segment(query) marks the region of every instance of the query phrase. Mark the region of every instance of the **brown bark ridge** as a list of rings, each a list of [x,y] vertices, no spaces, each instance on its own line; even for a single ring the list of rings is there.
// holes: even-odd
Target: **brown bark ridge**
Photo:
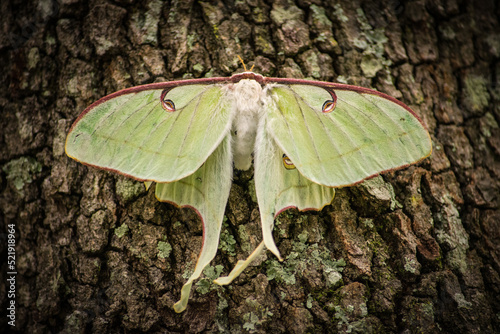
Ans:
[[[1,315],[1,332],[52,333],[187,333],[321,333],[500,333],[500,118],[500,5],[495,0],[385,0],[363,1],[282,0],[146,1],[120,0],[62,0],[24,1],[1,1],[0,64],[0,135]],[[197,258],[203,229],[194,211],[160,203],[141,184],[119,176],[80,165],[64,155],[64,140],[70,125],[86,106],[108,93],[138,84],[208,76],[228,76],[240,69],[238,54],[263,75],[343,82],[378,89],[410,105],[426,122],[434,143],[434,154],[418,165],[384,175],[357,186],[338,190],[335,200],[320,212],[287,211],[278,217],[274,236],[285,259],[281,264],[268,252],[227,287],[214,286],[210,279],[227,272],[261,241],[258,209],[252,194],[252,172],[235,173],[219,253],[194,289],[186,312],[177,315],[171,308]],[[15,268],[7,267],[8,243],[15,228]],[[15,327],[9,326],[9,304],[15,300]]]

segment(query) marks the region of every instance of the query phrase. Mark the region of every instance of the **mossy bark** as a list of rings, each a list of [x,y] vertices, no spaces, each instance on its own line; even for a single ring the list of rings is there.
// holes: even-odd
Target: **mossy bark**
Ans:
[[[214,332],[302,333],[307,332],[500,333],[500,88],[500,6],[495,0],[335,1],[307,0],[172,1],[153,0],[81,1],[10,1],[1,1],[0,64],[0,223],[2,231],[2,258],[7,258],[7,227],[15,227],[15,270],[1,262],[1,329],[33,333]],[[210,280],[230,269],[260,243],[259,213],[253,195],[252,172],[236,172],[229,200],[219,254],[193,292],[187,311],[177,315],[171,308],[197,258],[201,243],[202,227],[194,211],[160,203],[140,183],[78,164],[64,154],[65,135],[78,114],[94,100],[119,89],[152,82],[209,76],[228,76],[241,69],[237,54],[262,75],[345,82],[377,89],[408,103],[425,122],[434,141],[434,155],[418,165],[387,174],[352,188],[339,189],[333,203],[319,212],[287,211],[278,217],[274,236],[285,261],[281,264],[268,252],[228,287],[215,287]],[[14,299],[4,292],[12,287],[6,279],[10,271],[17,271]],[[10,326],[4,312],[15,299],[15,327]]]

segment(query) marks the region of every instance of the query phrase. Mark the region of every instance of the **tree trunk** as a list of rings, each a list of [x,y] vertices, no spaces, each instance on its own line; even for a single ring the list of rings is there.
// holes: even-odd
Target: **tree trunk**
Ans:
[[[190,1],[76,0],[12,1],[1,1],[0,75],[0,224],[2,228],[2,257],[15,262],[1,261],[1,330],[35,333],[215,332],[302,333],[307,332],[500,333],[500,88],[500,5],[494,0],[337,1],[303,0]],[[418,165],[384,175],[354,187],[339,189],[333,203],[319,212],[288,210],[277,218],[274,236],[285,261],[281,263],[268,251],[229,286],[219,287],[210,282],[221,270],[225,275],[261,241],[258,207],[252,196],[252,172],[235,172],[218,254],[206,274],[193,288],[187,311],[178,314],[171,310],[189,273],[193,268],[201,246],[202,228],[196,212],[156,201],[153,190],[146,191],[142,183],[79,164],[64,155],[64,144],[69,128],[80,112],[97,99],[120,89],[147,83],[208,76],[228,76],[242,70],[237,54],[264,76],[304,78],[353,84],[378,89],[407,103],[426,123],[435,146],[432,156]]]

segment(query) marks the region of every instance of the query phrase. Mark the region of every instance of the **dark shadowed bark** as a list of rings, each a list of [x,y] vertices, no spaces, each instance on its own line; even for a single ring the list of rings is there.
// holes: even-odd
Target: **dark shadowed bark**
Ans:
[[[500,333],[500,86],[500,6],[497,1],[435,0],[397,1],[247,0],[207,1],[59,0],[21,1],[11,0],[0,3],[0,217],[1,235],[0,330],[36,333],[226,332],[291,333],[317,332],[392,333]],[[78,164],[64,154],[64,141],[71,124],[84,108],[99,98],[120,89],[146,83],[209,76],[228,76],[241,69],[237,54],[262,75],[340,82],[375,88],[407,103],[425,121],[435,145],[432,156],[416,166],[383,175],[357,186],[338,190],[333,203],[319,212],[286,211],[277,218],[274,237],[286,261],[280,263],[269,251],[227,287],[217,287],[210,282],[221,271],[225,274],[261,242],[259,215],[253,194],[252,172],[235,172],[218,254],[205,275],[194,287],[187,311],[178,315],[171,309],[189,272],[193,269],[201,245],[202,227],[195,212],[160,202],[139,182]],[[7,267],[9,227],[15,228],[15,268]],[[7,307],[15,300],[15,327],[10,326]],[[15,298],[9,297],[10,281],[15,276]]]

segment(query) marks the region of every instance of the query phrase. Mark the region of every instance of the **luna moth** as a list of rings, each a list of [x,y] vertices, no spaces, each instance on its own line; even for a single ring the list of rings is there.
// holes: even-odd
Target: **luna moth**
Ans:
[[[349,85],[297,79],[270,78],[248,71],[227,78],[219,77],[147,84],[118,91],[102,98],[85,109],[72,125],[66,140],[65,150],[68,156],[84,164],[119,173],[147,183],[156,182],[155,194],[158,200],[195,209],[203,224],[203,245],[193,273],[182,288],[180,300],[173,306],[176,313],[185,310],[192,285],[216,254],[225,209],[231,186],[233,169],[248,170],[253,162],[255,187],[261,219],[263,241],[245,261],[240,260],[228,276],[215,280],[219,284],[228,284],[244,270],[254,258],[266,248],[282,260],[272,235],[274,218],[281,212],[293,206],[301,210],[322,208],[333,200],[335,188],[357,184],[384,171],[398,169],[420,161],[430,155],[432,148],[430,136],[419,117],[407,106],[398,100],[375,90]]]

